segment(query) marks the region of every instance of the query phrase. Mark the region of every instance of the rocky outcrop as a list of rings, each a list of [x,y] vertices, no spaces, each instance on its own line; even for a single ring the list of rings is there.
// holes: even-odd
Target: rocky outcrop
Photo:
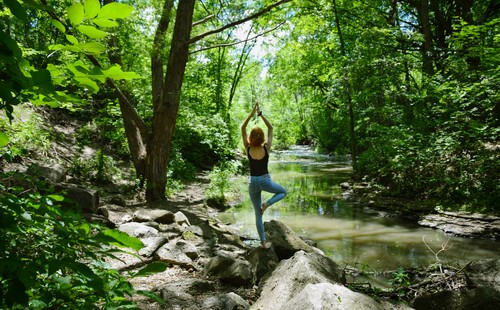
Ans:
[[[383,301],[377,301],[366,295],[352,291],[342,285],[329,283],[319,283],[317,284],[308,284],[295,296],[279,308],[276,309],[302,309],[306,310],[313,309],[343,309],[348,310],[352,309],[361,310],[381,310],[412,309],[403,304],[396,305]]]
[[[500,217],[492,216],[487,216],[479,214],[475,214],[464,212],[438,212],[440,213],[424,215],[419,222],[420,225],[442,230],[444,232],[459,236],[471,237],[475,238],[496,239],[500,239]]]
[[[402,305],[396,305],[386,302],[379,302],[366,295],[352,291],[344,286],[345,280],[344,274],[338,265],[328,258],[315,252],[307,253],[303,251],[298,251],[290,258],[281,262],[268,278],[263,281],[259,288],[261,292],[260,298],[249,309],[281,310],[294,309],[347,309],[365,310],[382,309],[412,309]]]
[[[291,257],[297,252],[301,250],[310,253],[316,250],[297,235],[293,231],[290,227],[283,223],[275,220],[271,220],[270,222],[265,222],[264,224],[268,240],[271,241],[273,248],[277,255],[280,260],[287,259]]]
[[[419,297],[413,302],[413,307],[418,310],[430,309],[439,310],[446,310],[450,309],[459,310],[487,310],[500,309],[500,259],[489,259],[472,262],[466,266],[464,271],[467,284],[467,288],[462,290],[448,291],[439,292],[434,294],[430,294]]]

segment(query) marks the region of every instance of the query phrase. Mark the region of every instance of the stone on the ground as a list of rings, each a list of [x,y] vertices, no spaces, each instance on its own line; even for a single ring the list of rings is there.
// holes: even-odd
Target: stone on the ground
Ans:
[[[134,222],[129,222],[131,223],[126,223],[119,226],[118,229],[119,230],[126,233],[131,236],[139,238],[159,237],[159,233],[158,230],[154,228],[140,223]]]
[[[481,260],[475,261],[468,265],[464,270],[468,288],[484,287],[489,287],[499,292],[500,295],[500,259],[485,259]]]
[[[447,309],[466,310],[479,310],[500,309],[500,259],[486,259],[475,261],[465,267],[464,271],[468,289],[452,291],[445,291],[421,296],[415,299],[413,303],[413,307],[418,310],[430,309],[443,310]]]
[[[329,283],[333,284],[340,283],[345,283],[345,277],[344,273],[338,265],[330,259],[315,252],[307,253],[303,251],[298,251],[291,259],[282,260],[270,276],[262,280],[263,283],[258,286],[261,293],[260,297],[251,308],[252,309],[281,309],[281,307],[303,290],[307,284]]]
[[[215,291],[215,285],[210,281],[198,279],[186,279],[170,283],[160,290],[160,294],[168,307],[167,309],[171,309],[196,310],[201,308],[196,296],[203,295]]]
[[[174,220],[178,225],[182,226],[184,225],[191,226],[191,225],[188,218],[185,215],[185,214],[180,211],[179,211],[174,214]]]
[[[458,310],[496,310],[500,309],[500,296],[499,292],[487,287],[479,287],[474,289],[459,291],[445,291],[418,297],[413,302],[412,307],[417,310],[451,310],[449,309]]]
[[[63,166],[57,164],[53,164],[49,166],[48,165],[32,164],[27,168],[26,172],[28,175],[37,176],[45,179],[53,183],[58,183],[66,181],[66,171]]]
[[[99,206],[99,195],[97,191],[80,186],[75,184],[67,183],[60,183],[55,186],[56,191],[61,191],[66,193],[66,197],[77,203],[83,213],[96,213]]]
[[[295,253],[299,251],[310,252],[315,252],[315,249],[303,240],[287,225],[279,221],[272,220],[269,222],[265,222],[265,228],[267,240],[272,243],[273,248],[280,260],[285,259],[292,257]]]
[[[163,236],[159,236],[155,237],[150,237],[139,239],[143,242],[144,246],[145,247],[139,250],[139,255],[143,256],[148,257],[152,256],[155,251],[167,242],[169,242],[167,238]]]
[[[177,265],[182,267],[187,268],[197,269],[193,261],[184,251],[184,243],[179,243],[175,241],[171,241],[158,249],[155,254],[156,259],[166,262],[173,265]]]
[[[232,257],[228,256],[215,256],[208,262],[203,270],[203,275],[210,275],[215,277],[219,279],[224,282],[242,286],[245,285],[250,285],[252,282],[252,270],[251,265],[248,261],[240,259],[236,259]]]
[[[269,272],[273,271],[279,263],[279,259],[273,249],[262,249],[261,247],[257,247],[248,254],[247,260],[251,263],[252,267],[252,271],[257,283]]]
[[[212,296],[206,299],[203,303],[201,309],[210,309],[231,310],[244,310],[249,309],[249,305],[247,301],[246,301],[240,296],[233,292],[217,296]]]
[[[279,308],[269,307],[266,309],[275,309],[286,310],[291,309],[324,310],[338,309],[347,310],[379,310],[412,309],[404,305],[394,305],[387,302],[380,302],[366,295],[352,291],[342,285],[329,283],[319,283],[317,284],[308,284],[295,296]]]
[[[141,209],[134,212],[133,216],[133,220],[137,222],[155,222],[161,224],[169,224],[173,223],[175,218],[173,213],[167,210],[159,209]]]

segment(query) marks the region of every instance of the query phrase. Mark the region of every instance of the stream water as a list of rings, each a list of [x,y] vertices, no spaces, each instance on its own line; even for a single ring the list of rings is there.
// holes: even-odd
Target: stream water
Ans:
[[[342,198],[341,183],[349,180],[352,170],[348,158],[324,156],[316,154],[310,147],[297,146],[287,151],[271,153],[269,169],[273,180],[283,185],[288,191],[287,197],[269,208],[264,215],[264,221],[277,220],[284,222],[300,235],[316,241],[318,248],[340,265],[349,265],[365,271],[376,270],[394,270],[400,267],[418,267],[440,262],[455,264],[463,264],[471,260],[486,258],[500,258],[500,241],[462,238],[448,235],[440,231],[420,226],[416,223],[389,216],[360,205],[355,206]],[[246,192],[242,206],[230,209],[218,215],[221,220],[238,226],[241,232],[257,240],[253,208]],[[271,194],[264,194],[262,199],[267,199]],[[243,190],[247,191],[245,185],[241,184]],[[243,177],[238,182],[245,182]]]

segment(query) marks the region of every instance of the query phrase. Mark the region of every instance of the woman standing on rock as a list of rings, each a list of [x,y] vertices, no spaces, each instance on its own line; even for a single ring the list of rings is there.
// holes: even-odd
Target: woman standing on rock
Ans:
[[[267,248],[266,239],[264,229],[263,221],[262,217],[266,209],[286,196],[286,189],[280,185],[272,181],[268,171],[269,153],[271,149],[273,134],[273,127],[269,121],[264,117],[257,102],[251,112],[244,122],[241,127],[243,142],[246,150],[250,165],[250,171],[249,194],[255,211],[256,225],[260,239],[262,248]],[[246,127],[255,113],[263,120],[268,129],[267,140],[266,142],[263,128],[256,127],[251,130],[249,138],[247,135]],[[262,191],[269,192],[275,194],[270,199],[263,203],[261,196]]]

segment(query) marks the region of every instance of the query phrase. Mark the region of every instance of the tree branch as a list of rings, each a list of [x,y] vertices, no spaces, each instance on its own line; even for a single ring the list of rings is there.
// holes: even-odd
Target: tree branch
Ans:
[[[207,36],[214,34],[219,33],[229,28],[234,27],[243,23],[261,16],[267,13],[273,9],[274,8],[291,1],[292,0],[281,0],[269,6],[258,12],[246,17],[242,19],[228,24],[219,28],[205,32],[194,37],[187,41],[187,44],[191,44],[196,42],[202,39]]]
[[[193,23],[192,27],[194,27],[200,24],[202,24],[211,19],[216,16],[214,15],[216,14],[211,14],[209,15],[204,18]]]
[[[262,36],[273,31],[282,26],[285,22],[281,22],[281,23],[274,27],[264,32],[260,33],[256,35],[251,38],[246,38],[245,40],[241,40],[236,42],[224,43],[210,46],[199,49],[192,52],[189,54],[193,54],[196,53],[215,48],[232,46],[254,40],[257,38]]]

